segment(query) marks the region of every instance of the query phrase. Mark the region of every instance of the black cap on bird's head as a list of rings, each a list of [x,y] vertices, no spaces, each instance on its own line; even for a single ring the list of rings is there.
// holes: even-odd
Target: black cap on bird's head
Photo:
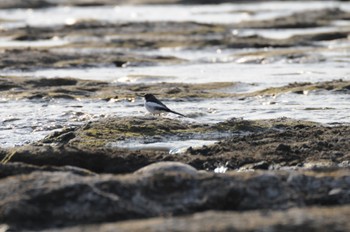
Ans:
[[[146,101],[151,100],[155,100],[156,98],[154,95],[150,94],[145,94],[144,97]]]

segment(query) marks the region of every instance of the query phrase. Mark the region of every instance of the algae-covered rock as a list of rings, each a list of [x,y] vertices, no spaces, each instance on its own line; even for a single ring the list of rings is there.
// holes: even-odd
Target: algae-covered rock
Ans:
[[[35,165],[75,166],[99,173],[129,173],[149,164],[161,161],[176,161],[187,164],[201,170],[214,170],[219,167],[224,167],[230,170],[269,169],[298,168],[310,169],[322,167],[349,167],[346,163],[349,158],[349,125],[328,127],[312,122],[302,121],[283,118],[271,120],[251,120],[233,119],[215,124],[203,124],[167,118],[145,117],[137,117],[119,118],[115,117],[96,121],[79,127],[56,132],[34,145],[13,148],[4,150],[0,154],[0,158],[9,162],[22,162]],[[163,141],[169,143],[176,140],[188,140],[193,138],[208,140],[220,140],[215,144],[196,148],[190,147],[182,153],[173,154],[163,149],[141,150],[129,149],[118,147],[118,141],[131,144]]]
[[[156,141],[187,140],[197,138],[206,140],[221,139],[231,136],[236,135],[253,132],[261,132],[272,129],[277,128],[281,129],[299,125],[300,127],[305,126],[317,125],[317,123],[288,119],[266,120],[245,120],[234,118],[220,123],[212,124],[202,123],[186,120],[166,118],[150,116],[146,117],[112,117],[90,122],[80,127],[74,129],[69,128],[60,132],[56,132],[42,140],[41,142],[47,144],[53,143],[64,144],[68,144],[72,146],[83,148],[90,148],[105,147],[111,142],[132,140],[137,141],[152,142]]]

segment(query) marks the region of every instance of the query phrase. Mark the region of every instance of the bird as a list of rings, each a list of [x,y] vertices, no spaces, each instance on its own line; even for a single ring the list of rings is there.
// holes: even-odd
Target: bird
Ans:
[[[180,113],[174,111],[168,108],[167,106],[157,99],[154,95],[150,94],[145,94],[144,97],[145,101],[144,105],[147,110],[148,111],[152,114],[171,113],[179,115],[183,117],[187,117],[186,116]]]

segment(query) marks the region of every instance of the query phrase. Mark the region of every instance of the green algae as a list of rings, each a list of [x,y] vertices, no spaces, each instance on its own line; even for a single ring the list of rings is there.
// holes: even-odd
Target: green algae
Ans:
[[[130,118],[111,118],[95,122],[91,122],[76,131],[77,137],[69,142],[74,145],[82,146],[86,145],[91,146],[99,146],[107,144],[109,142],[134,138],[141,138],[149,137],[147,138],[162,136],[160,137],[171,136],[176,136],[183,135],[189,136],[194,133],[205,132],[205,127],[201,128],[197,125],[185,123],[178,120],[174,120],[163,118],[132,117]]]
[[[214,140],[226,138],[228,136],[250,133],[262,132],[269,130],[279,130],[291,127],[301,127],[314,126],[319,124],[312,122],[295,120],[286,118],[282,118],[271,120],[246,120],[234,118],[221,123],[211,124],[191,123],[187,121],[157,117],[124,117],[120,118],[109,118],[103,119],[89,123],[74,130],[74,136],[67,136],[71,139],[62,143],[67,143],[72,146],[81,147],[103,147],[112,142],[121,141],[155,141],[188,140],[195,139]],[[42,141],[45,143],[54,142],[56,138],[62,137],[62,133],[56,133],[56,135],[50,136]]]

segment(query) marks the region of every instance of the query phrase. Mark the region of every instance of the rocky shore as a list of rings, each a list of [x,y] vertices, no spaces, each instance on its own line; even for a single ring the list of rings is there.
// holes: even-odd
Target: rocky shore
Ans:
[[[63,227],[60,231],[82,231],[89,230],[108,231],[112,228],[121,226],[119,231],[134,230],[154,231],[164,227],[173,231],[200,231],[225,230],[232,228],[250,231],[258,228],[303,229],[307,228],[314,231],[324,228],[339,227],[339,231],[345,231],[350,227],[344,215],[349,213],[350,191],[350,155],[349,150],[350,126],[337,126],[327,127],[315,123],[285,119],[256,121],[232,120],[212,125],[183,122],[170,119],[132,118],[111,118],[90,123],[81,127],[56,133],[33,145],[8,149],[1,151],[0,181],[1,189],[0,217],[7,227],[16,230],[43,230]],[[145,136],[149,139],[191,138],[201,133],[203,140],[223,131],[233,133],[214,145],[195,149],[191,148],[180,154],[170,154],[166,151],[130,151],[116,147],[106,147],[107,143],[125,139],[142,140]],[[226,174],[214,174],[214,169],[221,166],[227,168]],[[238,223],[254,215],[259,215],[250,223]],[[211,226],[203,228],[203,223]],[[217,223],[215,218],[221,218]]]
[[[229,119],[218,123],[205,123],[196,120],[196,115],[190,115],[186,118],[173,118],[149,116],[132,116],[124,117],[113,115],[87,120],[75,126],[63,126],[38,141],[19,146],[0,148],[0,231],[46,231],[69,232],[98,231],[326,231],[350,231],[350,125],[346,123],[325,124],[282,117],[260,120],[249,120],[233,116]],[[70,68],[112,67],[118,69],[129,67],[146,67],[234,62],[245,64],[263,64],[283,62],[290,64],[325,64],[328,60],[323,53],[340,50],[324,44],[332,40],[345,44],[340,49],[349,49],[349,26],[344,24],[350,19],[350,13],[335,7],[322,9],[306,10],[272,19],[244,21],[233,24],[163,21],[135,22],[111,22],[88,19],[55,26],[31,26],[0,28],[2,38],[17,42],[64,40],[63,44],[46,47],[0,47],[0,70],[8,72],[0,77],[0,98],[9,101],[34,101],[49,105],[54,100],[115,102],[120,101],[133,102],[140,99],[145,93],[154,93],[160,98],[190,101],[194,104],[208,99],[237,101],[284,95],[297,96],[342,94],[347,99],[350,92],[350,80],[346,77],[329,77],[329,81],[297,82],[277,87],[268,87],[248,92],[231,91],[241,83],[235,82],[179,83],[162,82],[164,76],[136,74],[128,78],[153,78],[161,81],[155,83],[114,83],[97,79],[88,80],[72,76],[54,78],[11,75],[13,71],[33,71],[43,69],[63,70]],[[0,1],[0,9],[68,7],[114,6],[116,1],[108,0],[7,1]],[[192,51],[209,49],[238,49],[225,60],[197,59],[139,52],[146,49],[179,48]],[[147,144],[189,140],[218,141],[211,145],[193,146],[171,153],[170,148],[130,149],[120,146],[121,142],[131,144]],[[274,30],[310,28],[318,29],[324,27],[332,29],[299,34],[279,39],[257,35],[240,35],[240,29],[270,29]],[[225,3],[234,1],[130,0],[124,0],[117,4],[202,4]],[[347,60],[342,56],[337,67],[347,67]],[[249,16],[255,12],[245,11]],[[0,18],[0,23],[8,20]]]

